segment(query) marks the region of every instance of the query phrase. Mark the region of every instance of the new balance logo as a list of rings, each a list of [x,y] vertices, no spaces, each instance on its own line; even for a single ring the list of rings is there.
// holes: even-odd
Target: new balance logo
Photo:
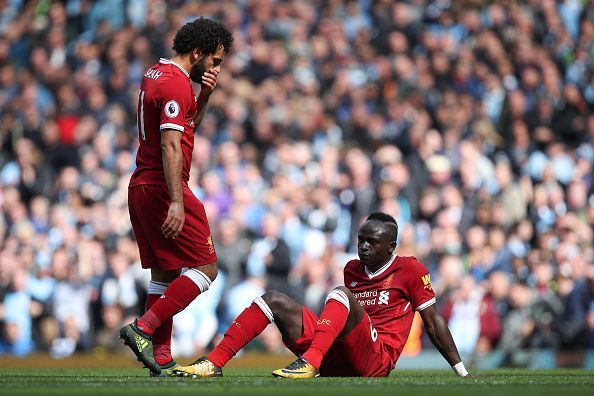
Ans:
[[[137,337],[135,337],[135,339],[139,352],[142,352],[144,348],[145,348],[148,346],[148,342],[145,340],[141,338]]]
[[[358,284],[356,283],[358,282],[354,281],[348,286],[353,287],[354,287]]]
[[[378,305],[388,305],[389,301],[389,291],[387,291],[383,290],[385,291],[380,291],[380,293],[378,299]]]

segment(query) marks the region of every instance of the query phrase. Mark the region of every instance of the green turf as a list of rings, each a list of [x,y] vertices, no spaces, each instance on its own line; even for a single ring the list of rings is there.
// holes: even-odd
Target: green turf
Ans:
[[[147,370],[133,369],[48,369],[40,370],[6,369],[0,371],[0,395],[72,395],[77,394],[90,395],[224,395],[300,395],[305,396],[324,395],[339,395],[343,396],[359,394],[376,395],[471,395],[540,396],[544,394],[559,395],[584,395],[593,392],[594,372],[583,370],[554,370],[550,371],[502,370],[480,372],[485,376],[477,379],[459,379],[450,371],[395,371],[389,378],[323,378],[293,381],[274,378],[270,374],[270,370],[260,369],[225,369],[225,377],[207,380],[172,379],[166,378],[147,378]]]

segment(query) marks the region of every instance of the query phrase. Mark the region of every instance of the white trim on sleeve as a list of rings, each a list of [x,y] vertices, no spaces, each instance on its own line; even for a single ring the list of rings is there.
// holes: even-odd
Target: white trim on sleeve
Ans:
[[[161,131],[165,129],[173,129],[182,132],[184,132],[184,127],[181,125],[176,124],[172,123],[162,123],[164,124],[160,124],[160,129]]]
[[[429,300],[415,308],[416,311],[421,311],[436,303],[436,298],[434,297]]]
[[[350,313],[350,303],[348,298],[345,292],[339,289],[333,289],[328,295],[325,301],[325,303],[329,303],[327,302],[332,299],[344,305]]]

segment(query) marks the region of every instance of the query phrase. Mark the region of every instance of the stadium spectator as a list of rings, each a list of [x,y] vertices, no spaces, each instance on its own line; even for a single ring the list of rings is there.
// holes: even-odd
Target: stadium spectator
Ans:
[[[221,218],[216,227],[215,244],[216,249],[220,256],[219,263],[221,271],[225,273],[225,287],[229,289],[241,282],[244,278],[246,273],[247,260],[251,245],[251,241],[243,234],[239,224],[232,218]]]
[[[280,217],[272,214],[268,214],[263,217],[261,225],[261,237],[255,240],[253,244],[249,255],[247,259],[247,271],[249,275],[260,277],[267,277],[267,282],[266,289],[273,288],[288,294],[293,294],[288,283],[288,277],[290,269],[292,265],[289,248],[285,241],[280,237],[281,229]]]
[[[68,356],[76,350],[88,350],[92,344],[91,320],[89,309],[91,297],[91,288],[80,269],[75,256],[71,256],[65,248],[59,248],[52,254],[52,273],[56,283],[52,296],[52,316],[55,320],[55,328],[54,332],[57,336],[53,339],[50,352],[55,357],[63,357]]]
[[[5,295],[2,316],[4,324],[3,332],[4,334],[3,340],[0,344],[0,354],[13,354],[17,356],[24,356],[34,350],[35,346],[32,336],[32,318],[41,315],[41,304],[32,300],[26,289],[27,273],[24,268],[18,268],[12,273],[11,287],[11,291]]]
[[[481,292],[476,286],[476,282],[472,276],[466,276],[462,282],[460,289],[456,293],[456,295],[451,297],[449,309],[444,309],[444,319],[448,322],[448,326],[459,351],[463,355],[469,355],[473,353],[479,339],[481,328],[480,324]]]

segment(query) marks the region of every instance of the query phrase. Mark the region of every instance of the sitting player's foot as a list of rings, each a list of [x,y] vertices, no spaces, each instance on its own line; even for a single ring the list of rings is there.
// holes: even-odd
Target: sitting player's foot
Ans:
[[[272,375],[282,378],[314,378],[320,375],[318,370],[304,359],[303,358],[299,358],[284,368],[273,371]]]
[[[192,378],[203,378],[218,377],[222,377],[223,375],[221,367],[216,366],[205,357],[202,357],[197,360],[191,364],[187,366],[179,366],[173,370],[173,376]]]
[[[155,375],[161,375],[161,369],[158,363],[153,359],[153,350],[151,337],[143,332],[137,325],[136,319],[133,323],[125,326],[120,329],[119,338],[124,340],[124,344],[128,346],[136,356],[139,361]]]
[[[171,360],[171,361],[165,364],[160,364],[161,372],[159,376],[151,371],[150,374],[151,377],[171,377],[175,376],[172,371],[182,366],[178,364],[173,360]]]

